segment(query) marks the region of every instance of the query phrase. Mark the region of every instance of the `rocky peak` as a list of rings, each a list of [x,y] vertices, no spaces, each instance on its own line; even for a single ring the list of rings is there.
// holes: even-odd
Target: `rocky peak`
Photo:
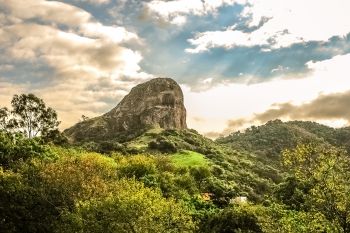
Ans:
[[[160,127],[166,129],[183,129],[187,128],[186,123],[186,110],[184,106],[184,100],[182,91],[179,85],[173,80],[169,78],[156,78],[133,87],[129,94],[125,96],[115,108],[103,115],[77,124],[69,129],[65,130],[65,133],[72,141],[98,140],[105,139],[110,139],[121,134],[131,133],[154,127]]]

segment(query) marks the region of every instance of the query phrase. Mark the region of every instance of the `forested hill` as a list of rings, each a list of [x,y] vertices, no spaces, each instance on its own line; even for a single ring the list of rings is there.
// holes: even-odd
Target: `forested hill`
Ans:
[[[282,150],[293,148],[299,144],[306,143],[321,143],[330,144],[334,146],[343,147],[348,151],[350,151],[350,127],[335,129],[315,122],[307,121],[295,121],[283,122],[280,120],[274,120],[266,123],[266,124],[259,126],[253,126],[247,129],[243,132],[238,131],[232,133],[228,136],[219,138],[216,141],[221,144],[226,144],[236,148],[244,149],[250,152],[270,158],[274,158],[280,154]]]
[[[10,233],[25,232],[45,232],[68,233],[74,232],[105,233],[150,233],[154,232],[171,233],[315,233],[350,233],[350,155],[340,147],[350,148],[350,128],[335,129],[315,123],[295,121],[283,123],[279,120],[271,121],[262,126],[249,128],[242,133],[236,132],[215,142],[186,127],[169,128],[153,123],[139,131],[126,130],[122,137],[94,137],[94,130],[84,140],[69,140],[58,129],[57,113],[33,94],[15,95],[11,102],[12,110],[0,107],[0,232]],[[176,122],[177,117],[171,118],[167,115],[158,114],[157,109],[176,111],[170,102],[171,98],[167,90],[151,107],[152,116],[164,116],[167,123]],[[81,123],[87,132],[91,123]],[[34,117],[28,120],[27,115]]]

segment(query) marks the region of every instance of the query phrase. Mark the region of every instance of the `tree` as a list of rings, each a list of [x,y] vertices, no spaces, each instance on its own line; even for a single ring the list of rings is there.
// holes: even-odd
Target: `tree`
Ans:
[[[206,233],[237,233],[241,232],[252,233],[252,232],[259,233],[263,232],[259,223],[259,220],[255,212],[253,207],[247,204],[248,205],[236,205],[228,207],[219,212],[212,215],[208,219],[202,227],[201,232]]]
[[[33,94],[23,94],[19,95],[14,95],[14,96],[11,102],[13,109],[11,112],[13,117],[9,122],[9,127],[15,131],[19,131],[25,135],[29,138],[35,137],[40,135],[43,136],[47,135],[51,130],[56,130],[60,122],[57,119],[57,114],[55,110],[51,108],[46,106],[43,100],[37,97]]]
[[[144,187],[141,183],[134,180],[129,180],[123,179],[114,183],[115,190],[109,195],[104,197],[96,198],[78,202],[72,212],[67,211],[62,214],[63,224],[58,225],[57,232],[80,232],[107,233],[111,232],[128,233],[148,233],[152,232],[169,233],[189,233],[194,231],[194,223],[187,208],[183,204],[172,199],[167,199],[162,196],[160,191]]]
[[[308,188],[305,192],[305,208],[308,210],[321,213],[336,227],[338,232],[350,232],[350,166],[349,168],[350,158],[345,151],[332,147],[322,147],[311,145],[301,145],[292,150],[287,150],[283,152],[283,162],[292,172],[299,183],[304,183]]]
[[[30,139],[25,137],[21,134],[18,133],[14,134],[10,134],[6,132],[0,132],[0,167],[6,169],[10,169],[19,163],[27,161],[34,158],[39,158],[44,159],[48,158],[52,158],[55,156],[51,152],[49,147],[43,144],[41,139],[36,138]]]
[[[8,123],[9,112],[7,108],[5,107],[1,108],[0,109],[0,130],[6,130]]]
[[[89,120],[89,117],[88,117],[84,115],[80,116],[82,117],[82,120],[83,122]]]

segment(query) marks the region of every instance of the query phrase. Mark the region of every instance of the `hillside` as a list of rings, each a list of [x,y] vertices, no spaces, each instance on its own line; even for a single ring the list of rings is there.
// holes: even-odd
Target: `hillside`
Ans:
[[[233,148],[239,148],[273,160],[278,159],[282,150],[294,148],[296,145],[304,143],[329,144],[334,146],[343,147],[350,151],[350,127],[337,129],[313,122],[307,121],[295,121],[283,122],[280,120],[274,120],[260,126],[253,126],[242,132],[238,131],[232,133],[228,136],[219,138],[216,141],[221,144],[229,145]]]
[[[79,145],[86,150],[109,154],[117,152],[127,156],[138,154],[150,154],[160,156],[166,156],[179,165],[183,164],[187,167],[192,167],[198,165],[204,165],[212,170],[215,178],[212,185],[216,185],[205,191],[212,193],[217,193],[212,197],[217,199],[218,202],[227,203],[235,196],[248,196],[250,200],[259,201],[263,201],[263,196],[271,191],[273,186],[281,180],[281,177],[278,170],[263,162],[254,154],[240,149],[235,150],[225,145],[221,145],[212,140],[201,135],[194,130],[181,130],[154,128],[128,141],[121,143],[113,140],[97,142],[87,142]]]
[[[108,154],[117,152],[126,155],[148,154],[160,156],[166,155],[178,165],[186,167],[200,166],[209,167],[213,172],[214,178],[211,188],[205,191],[212,194],[217,203],[228,203],[234,196],[246,196],[252,201],[261,203],[266,195],[271,195],[279,183],[284,179],[286,170],[282,165],[280,155],[284,149],[294,149],[297,145],[311,143],[318,145],[348,146],[346,139],[350,138],[348,128],[336,129],[313,122],[299,121],[284,122],[276,120],[257,127],[253,126],[242,132],[236,132],[226,137],[220,138],[214,141],[203,136],[194,130],[184,129],[164,129],[157,127],[148,130],[135,137],[121,142],[117,140],[91,141],[78,144],[85,150]]]
[[[340,147],[349,148],[349,128],[335,129],[312,122],[293,121],[285,123],[279,120],[271,121],[262,126],[253,126],[243,132],[237,132],[214,141],[201,135],[184,124],[186,116],[182,97],[180,88],[171,79],[155,79],[140,85],[131,91],[117,107],[102,116],[79,123],[61,134],[54,126],[48,127],[38,137],[23,133],[21,126],[15,131],[6,114],[2,118],[4,125],[0,132],[0,230],[5,233],[26,232],[50,232],[65,233],[76,232],[107,233],[122,232],[202,233],[243,232],[290,233],[327,232],[348,233],[350,228],[347,216],[350,216],[350,184],[350,154]],[[20,109],[24,111],[23,116],[33,115],[31,104],[43,101],[30,94],[32,100],[19,103]],[[52,113],[51,121],[56,122],[56,115]]]
[[[155,229],[162,232],[200,232],[281,232],[285,233],[298,232],[336,232],[348,232],[339,230],[347,227],[347,223],[341,223],[341,216],[348,211],[341,209],[328,217],[329,210],[323,210],[323,195],[333,195],[334,201],[347,206],[349,186],[347,180],[350,174],[347,169],[349,157],[344,157],[340,150],[327,147],[329,143],[323,138],[336,130],[310,122],[287,122],[275,121],[259,127],[250,129],[243,133],[236,133],[235,140],[240,139],[241,147],[227,142],[215,142],[191,130],[153,128],[133,139],[123,142],[112,141],[85,142],[78,147],[70,145],[58,146],[43,143],[39,138],[27,139],[19,135],[12,135],[0,132],[1,171],[0,176],[0,196],[2,201],[1,227],[7,232],[138,232]],[[298,142],[299,139],[327,146],[322,148],[303,146],[285,153],[283,171],[277,151]],[[294,159],[311,154],[318,154],[322,160],[311,160],[299,170],[299,164],[289,166],[287,161],[299,162]],[[317,181],[319,175],[326,169],[319,164],[329,164],[334,159],[339,160],[332,168],[327,170],[326,183]],[[270,146],[275,154],[271,156],[257,152]],[[264,135],[264,144],[256,143],[253,139]],[[291,134],[295,139],[288,144],[288,138]],[[326,199],[328,208],[335,203]],[[244,147],[247,138],[251,139],[248,147]],[[21,225],[21,221],[26,221],[27,225]],[[336,191],[329,188],[337,186]],[[314,196],[314,191],[321,196]]]

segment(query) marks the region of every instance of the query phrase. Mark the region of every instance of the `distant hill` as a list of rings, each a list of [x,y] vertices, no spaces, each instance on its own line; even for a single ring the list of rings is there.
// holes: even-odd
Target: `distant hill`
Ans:
[[[216,140],[218,143],[228,145],[234,148],[244,149],[245,150],[256,154],[265,156],[267,158],[277,158],[283,149],[293,148],[300,143],[310,143],[310,142],[331,144],[332,145],[342,147],[350,151],[350,127],[337,129],[313,122],[307,121],[295,121],[283,122],[280,120],[274,120],[266,123],[266,124],[259,126],[253,126],[247,129],[243,132],[238,131],[232,133],[228,136],[219,138]]]

